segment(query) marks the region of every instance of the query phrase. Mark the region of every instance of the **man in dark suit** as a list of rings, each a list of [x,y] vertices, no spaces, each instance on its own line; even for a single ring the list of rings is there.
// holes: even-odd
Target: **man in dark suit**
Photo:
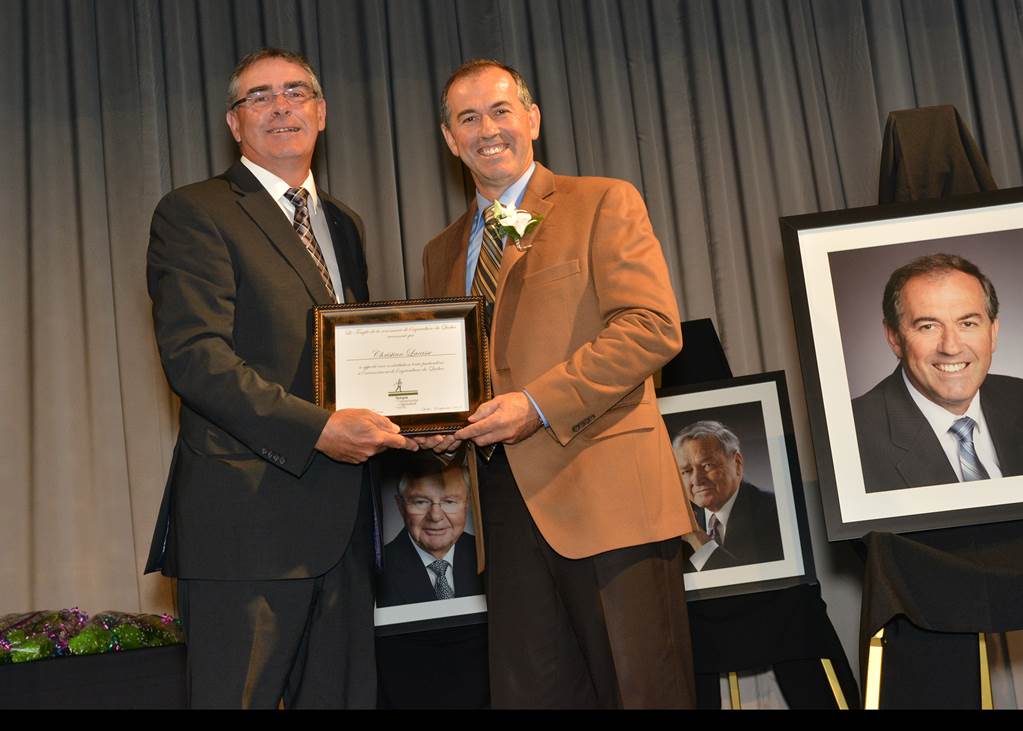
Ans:
[[[673,444],[686,495],[694,507],[694,513],[701,528],[683,537],[692,550],[685,567],[684,572],[707,570],[780,560],[784,557],[775,495],[743,480],[743,459],[739,440],[733,432],[720,422],[707,420],[689,424],[674,437]]]
[[[396,503],[406,527],[384,547],[384,564],[377,602],[378,607],[478,595],[483,591],[477,571],[475,538],[464,531],[467,519],[469,490],[464,467],[458,464],[443,467],[435,458],[417,460],[407,468],[399,482]]]
[[[158,345],[170,387],[181,397],[180,431],[147,569],[178,577],[178,602],[187,638],[190,703],[194,706],[277,707],[282,698],[289,707],[373,706],[373,506],[363,462],[386,447],[414,447],[389,420],[366,410],[325,411],[313,404],[311,309],[317,304],[368,298],[359,222],[352,212],[317,190],[309,167],[317,137],[325,125],[326,107],[317,78],[301,55],[265,48],[241,60],[229,83],[227,121],[243,158],[221,176],[168,193],[154,212],[148,258],[148,281]]]
[[[519,72],[495,61],[468,61],[452,74],[442,96],[442,134],[448,147],[469,169],[477,190],[469,210],[428,244],[423,254],[426,296],[483,295],[488,303],[490,367],[495,396],[469,417],[470,424],[450,438],[423,442],[436,449],[451,449],[459,439],[487,448],[478,470],[487,568],[492,700],[495,707],[684,707],[695,702],[688,623],[682,583],[681,535],[691,530],[668,437],[655,403],[651,374],[675,355],[682,344],[677,305],[663,256],[638,190],[621,180],[557,175],[534,161],[532,143],[540,133],[540,112]],[[520,221],[519,228],[500,224],[499,210]]]
[[[893,272],[884,290],[883,307],[885,337],[901,365],[871,390],[852,401],[853,411],[866,493],[1023,474],[1023,379],[988,374],[999,331],[997,294],[990,280],[971,262],[959,256],[938,254],[920,257]]]

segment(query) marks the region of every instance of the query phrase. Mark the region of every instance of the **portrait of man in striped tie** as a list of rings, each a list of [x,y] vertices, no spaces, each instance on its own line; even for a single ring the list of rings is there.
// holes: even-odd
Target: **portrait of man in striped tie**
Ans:
[[[1023,474],[1023,428],[1019,417],[1023,403],[1023,379],[988,373],[999,338],[999,301],[992,282],[975,264],[958,255],[934,254],[919,257],[892,272],[883,295],[883,328],[889,346],[900,362],[895,371],[852,403],[866,492],[871,492],[990,479]]]
[[[395,501],[404,525],[396,537],[384,546],[384,563],[377,599],[379,607],[478,595],[484,592],[476,569],[475,537],[465,529],[469,520],[469,492],[467,470],[460,464],[445,465],[433,458],[408,460],[397,486]]]

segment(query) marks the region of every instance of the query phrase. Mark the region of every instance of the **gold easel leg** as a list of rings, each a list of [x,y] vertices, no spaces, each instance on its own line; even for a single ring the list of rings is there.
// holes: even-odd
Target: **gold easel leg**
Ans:
[[[832,663],[829,658],[821,658],[821,662],[831,690],[837,706],[841,710],[848,710],[848,706]]]
[[[877,710],[879,706],[880,688],[882,677],[883,642],[884,630],[883,626],[869,641],[864,707],[865,710]]]
[[[980,680],[981,704],[981,710],[993,710],[993,699],[987,648],[986,638],[984,633],[979,633],[979,646]]]
[[[733,710],[740,710],[741,706],[738,681],[737,672],[728,672],[728,679],[731,708]]]

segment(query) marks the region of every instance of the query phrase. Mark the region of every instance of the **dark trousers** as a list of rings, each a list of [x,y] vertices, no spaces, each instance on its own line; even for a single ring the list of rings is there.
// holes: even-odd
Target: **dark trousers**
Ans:
[[[373,569],[372,518],[371,505],[365,487],[358,520],[344,556],[325,574],[312,578],[263,581],[178,579],[178,603],[188,645],[187,672],[190,708],[277,708],[282,699],[288,708],[374,708],[376,699],[372,579]]]
[[[614,550],[583,559],[567,559],[557,554],[545,541],[530,516],[516,484],[503,450],[499,448],[488,463],[480,463],[480,493],[487,557],[491,698],[494,708],[695,708],[695,694],[688,617],[683,590],[681,540],[676,539]]]

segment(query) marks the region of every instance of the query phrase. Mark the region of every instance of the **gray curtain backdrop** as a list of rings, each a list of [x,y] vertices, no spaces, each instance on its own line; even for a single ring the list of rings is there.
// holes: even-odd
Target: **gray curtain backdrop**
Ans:
[[[379,299],[421,294],[421,251],[428,238],[461,213],[472,186],[438,135],[438,90],[450,71],[465,58],[490,55],[518,67],[530,82],[544,115],[537,157],[558,172],[628,178],[644,193],[686,318],[713,317],[737,375],[784,368],[788,375],[806,480],[815,478],[777,220],[779,216],[875,203],[881,129],[890,109],[954,103],[975,135],[1001,187],[1020,185],[1023,53],[1019,0],[0,0],[0,63],[9,70],[0,111],[0,217],[3,221],[0,325],[0,613],[78,604],[84,609],[170,609],[169,582],[141,574],[175,434],[175,405],[158,364],[144,279],[149,216],[162,193],[224,170],[237,154],[223,119],[226,78],[239,56],[265,44],[301,50],[320,73],[328,103],[328,126],[315,160],[316,181],[359,211],[366,222],[372,294]],[[813,481],[807,493],[824,595],[849,610],[855,635],[856,569],[825,543]]]

